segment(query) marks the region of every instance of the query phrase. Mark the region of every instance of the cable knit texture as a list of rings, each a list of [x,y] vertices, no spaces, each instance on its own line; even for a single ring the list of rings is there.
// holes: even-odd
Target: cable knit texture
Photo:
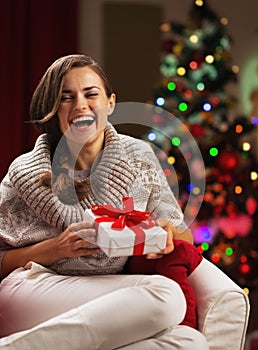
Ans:
[[[176,227],[182,224],[183,216],[175,198],[169,187],[160,165],[151,148],[147,143],[129,136],[118,134],[109,122],[105,130],[105,146],[99,161],[93,166],[90,174],[85,183],[87,191],[87,198],[75,204],[63,204],[51,189],[39,185],[39,177],[47,171],[51,171],[51,166],[49,145],[45,134],[39,136],[33,150],[16,158],[10,166],[7,174],[1,183],[0,202],[0,248],[2,257],[6,249],[29,245],[56,236],[72,223],[84,220],[84,210],[95,203],[102,204],[110,203],[121,208],[123,197],[130,196],[134,197],[135,209],[153,211],[159,216],[167,217]],[[122,270],[126,259],[125,257],[108,258],[105,253],[73,259],[63,259],[49,267],[60,273],[78,275],[116,273]]]

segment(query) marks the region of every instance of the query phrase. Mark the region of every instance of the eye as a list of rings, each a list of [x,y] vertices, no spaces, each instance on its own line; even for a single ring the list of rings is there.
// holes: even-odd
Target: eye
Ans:
[[[94,97],[99,95],[97,94],[99,93],[94,92],[90,92],[92,93],[88,93],[84,96],[88,98]]]
[[[73,97],[69,95],[62,95],[61,97],[61,101],[67,101],[72,100]]]

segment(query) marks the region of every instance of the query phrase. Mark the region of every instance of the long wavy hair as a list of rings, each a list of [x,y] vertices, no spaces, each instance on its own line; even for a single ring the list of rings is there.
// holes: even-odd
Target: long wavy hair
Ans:
[[[50,149],[51,161],[53,161],[54,154],[57,150],[57,146],[62,139],[63,134],[60,130],[57,113],[61,101],[63,81],[65,74],[73,68],[78,67],[83,67],[87,66],[99,76],[102,80],[107,97],[110,98],[113,92],[112,88],[104,72],[100,66],[95,60],[88,56],[80,54],[71,54],[73,55],[64,56],[56,60],[47,70],[41,79],[32,97],[30,107],[30,116],[31,120],[37,129],[42,133],[46,133]],[[84,198],[85,192],[83,182],[75,181],[68,176],[68,171],[62,166],[69,153],[66,143],[63,142],[62,147],[58,147],[58,151],[61,152],[57,157],[59,160],[52,169],[52,173],[46,172],[40,179],[40,184],[46,186],[52,186],[53,190],[63,202],[68,203],[75,202]],[[72,195],[75,187],[77,198]]]

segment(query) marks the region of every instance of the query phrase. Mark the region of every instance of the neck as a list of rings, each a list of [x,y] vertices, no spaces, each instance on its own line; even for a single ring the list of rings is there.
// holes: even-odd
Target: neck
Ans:
[[[79,145],[74,143],[72,144],[68,142],[69,150],[70,148],[71,158],[70,165],[75,168],[75,169],[80,170],[90,169],[97,158],[100,154],[103,148],[104,142],[104,130],[96,139],[88,141],[84,146]]]

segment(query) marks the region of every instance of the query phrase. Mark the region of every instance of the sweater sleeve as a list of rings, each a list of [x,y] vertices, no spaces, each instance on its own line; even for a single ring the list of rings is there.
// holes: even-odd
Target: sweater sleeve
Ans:
[[[140,210],[145,210],[153,212],[159,217],[163,217],[167,219],[175,226],[184,230],[188,228],[184,222],[184,216],[176,198],[168,183],[160,163],[150,144],[145,141],[128,136],[120,135],[122,141],[129,159],[132,164],[132,168],[137,169],[138,173],[136,181],[132,189],[132,193],[135,200],[139,205]],[[147,200],[147,204],[143,205]]]
[[[153,181],[152,190],[148,202],[148,206],[147,210],[152,211],[159,217],[163,217],[167,219],[173,223],[176,227],[184,229],[188,228],[184,222],[184,217],[181,209],[176,198],[169,185],[166,178],[163,170],[158,159],[155,154],[152,148],[147,142],[141,141],[142,147],[143,157],[148,164],[153,173]]]

